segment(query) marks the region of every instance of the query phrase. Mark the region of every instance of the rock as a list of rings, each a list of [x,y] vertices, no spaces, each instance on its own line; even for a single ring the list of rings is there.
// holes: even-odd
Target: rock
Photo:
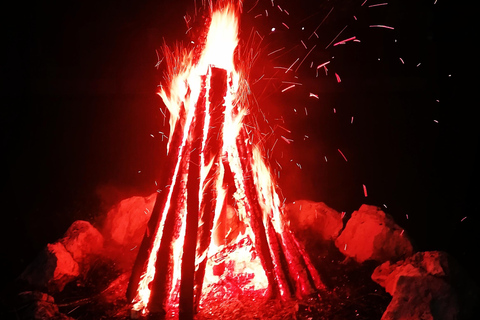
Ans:
[[[140,244],[144,234],[146,225],[150,217],[156,198],[156,192],[148,197],[134,196],[123,200],[111,209],[107,214],[103,229],[103,233],[106,240],[111,240],[119,245],[130,249]]]
[[[338,236],[343,227],[343,223],[341,214],[335,210],[329,207],[324,202],[315,202],[307,200],[299,200],[286,205],[284,211],[287,218],[290,222],[290,226],[293,231],[311,231],[321,239],[324,240],[335,240]]]
[[[48,290],[48,292],[53,293],[62,291],[66,284],[79,277],[81,273],[88,269],[92,258],[101,253],[103,246],[103,237],[98,230],[93,227],[89,222],[78,220],[73,223],[69,228],[62,239],[53,244],[48,244],[37,257],[25,270],[20,276],[20,280],[35,288]]]
[[[58,242],[54,244],[48,244],[40,253],[37,257],[25,270],[20,276],[20,280],[25,282],[34,288],[42,289],[46,289],[50,292],[58,292],[62,291],[65,285],[79,276],[80,270],[78,263],[74,260],[72,256],[66,249],[62,243]]]
[[[478,302],[478,290],[454,260],[444,252],[432,251],[434,252],[419,252],[403,261],[392,264],[388,261],[377,267],[372,274],[372,279],[381,285],[392,295],[392,299],[381,320],[404,320],[423,319],[450,320],[467,319],[473,315],[474,309]]]
[[[396,224],[391,216],[385,213],[378,207],[363,204],[358,211],[353,212],[352,216],[347,223],[345,228],[335,242],[336,247],[345,255],[352,258],[361,263],[367,260],[372,260],[380,262],[391,261],[395,261],[410,256],[413,252],[413,248],[410,241],[404,233],[403,229]]]
[[[377,267],[372,275],[373,280],[385,288],[387,292],[393,295],[396,290],[396,284],[400,276],[417,277],[425,275],[432,275],[438,277],[446,277],[448,270],[448,261],[445,253],[436,251],[431,252],[420,252],[406,259],[393,264],[388,261]]]
[[[103,246],[103,237],[100,232],[87,221],[76,220],[69,228],[62,239],[58,241],[63,244],[68,252],[72,255],[73,259],[82,267],[86,267],[91,259],[93,257],[101,253]]]
[[[16,308],[17,312],[17,319],[35,319],[42,320],[46,319],[59,320],[73,320],[73,319],[59,312],[58,306],[55,303],[53,297],[45,293],[36,291],[27,291],[19,294],[17,298],[18,307]]]

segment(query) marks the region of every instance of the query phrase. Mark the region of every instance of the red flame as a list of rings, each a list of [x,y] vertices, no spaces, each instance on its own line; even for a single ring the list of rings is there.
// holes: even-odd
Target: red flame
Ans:
[[[200,54],[184,50],[166,51],[169,82],[159,93],[170,112],[170,136],[167,148],[173,160],[171,182],[154,230],[147,229],[146,238],[150,237],[149,232],[154,232],[153,237],[133,301],[133,309],[145,313],[151,308],[152,285],[157,275],[157,265],[162,265],[162,308],[174,308],[180,303],[182,286],[190,282],[196,305],[225,274],[246,276],[247,281],[242,283],[243,287],[264,293],[273,286],[280,295],[285,297],[290,293],[284,269],[291,269],[290,265],[282,267],[279,252],[283,248],[285,261],[298,263],[299,245],[284,231],[280,208],[280,202],[272,176],[258,147],[248,135],[243,120],[248,111],[248,104],[243,100],[242,73],[235,68],[234,55],[238,42],[238,9],[229,4],[212,12],[205,44]],[[318,288],[318,276],[306,276],[294,269],[296,291],[300,294],[310,293],[306,278],[313,280]],[[304,266],[311,271],[311,263],[305,259]],[[191,258],[192,270],[187,269]],[[264,244],[259,248],[255,247],[260,243]]]

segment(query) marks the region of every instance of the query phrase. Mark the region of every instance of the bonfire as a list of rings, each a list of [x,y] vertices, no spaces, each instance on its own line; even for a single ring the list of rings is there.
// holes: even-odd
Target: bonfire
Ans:
[[[164,48],[165,61],[168,65],[166,80],[159,93],[170,113],[170,133],[168,145],[168,188],[158,195],[130,280],[128,298],[133,302],[133,310],[143,313],[169,313],[178,308],[181,318],[192,318],[204,294],[221,279],[227,278],[242,282],[241,287],[272,297],[287,299],[295,296],[300,298],[312,294],[322,286],[319,275],[301,246],[285,226],[276,184],[265,161],[261,145],[255,138],[256,127],[245,121],[249,112],[247,70],[238,69],[240,59],[238,44],[238,16],[241,8],[230,3],[211,7],[204,43],[193,50]]]

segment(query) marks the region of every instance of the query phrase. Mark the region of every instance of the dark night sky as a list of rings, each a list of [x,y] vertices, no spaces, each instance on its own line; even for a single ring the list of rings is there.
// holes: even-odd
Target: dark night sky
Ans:
[[[370,0],[361,8],[362,0],[275,2],[288,11],[288,15],[271,6],[271,2],[261,0],[256,8],[242,17],[242,39],[246,39],[253,25],[264,38],[258,59],[251,72],[251,80],[265,77],[250,86],[275,133],[266,140],[269,147],[279,138],[272,156],[282,167],[279,183],[288,202],[304,197],[323,202],[340,211],[350,213],[364,203],[383,206],[412,237],[419,250],[447,250],[469,268],[478,250],[478,207],[477,203],[478,159],[478,133],[468,77],[470,62],[465,40],[469,38],[467,20],[459,7],[446,1],[389,1],[387,6],[367,7],[380,1]],[[162,75],[154,67],[157,61],[156,51],[163,42],[188,41],[183,15],[193,8],[193,1],[80,1],[21,4],[2,13],[1,105],[1,140],[3,166],[1,264],[6,280],[16,276],[43,246],[58,239],[75,219],[95,219],[102,206],[122,196],[151,193],[156,189],[154,181],[161,178],[165,145],[158,131],[169,132],[159,108],[163,107],[155,92]],[[300,40],[310,48],[317,46],[296,73],[278,72],[275,66],[287,67],[307,53]],[[355,36],[362,42],[324,48],[347,25],[337,41]],[[333,6],[333,11],[318,30],[319,39],[308,37]],[[329,60],[328,76],[322,70],[316,78],[315,66]],[[302,85],[282,93],[286,85],[282,81],[299,81]],[[393,26],[394,30],[368,27],[374,24]],[[257,17],[265,8],[270,11],[269,18]],[[281,135],[294,141],[288,145],[279,139]],[[266,55],[283,46],[283,53]],[[244,8],[250,9],[255,1],[247,1]],[[367,186],[368,198],[364,197],[362,184]],[[318,94],[319,100],[309,97],[310,92]],[[342,150],[349,162],[343,159],[338,150]],[[342,78],[337,84],[335,72]],[[121,190],[112,197],[112,189]],[[277,125],[290,129],[290,134]]]

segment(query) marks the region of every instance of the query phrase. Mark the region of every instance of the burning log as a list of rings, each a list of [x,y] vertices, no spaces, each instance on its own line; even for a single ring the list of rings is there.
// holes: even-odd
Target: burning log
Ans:
[[[240,73],[235,70],[233,56],[237,43],[237,12],[230,4],[224,8],[213,12],[204,50],[198,58],[189,53],[180,58],[166,49],[167,61],[172,63],[168,92],[163,89],[160,93],[171,114],[170,124],[172,129],[169,142],[169,169],[171,174],[167,179],[168,189],[159,194],[132,272],[127,297],[133,304],[133,310],[161,315],[172,312],[184,319],[192,319],[201,300],[203,289],[213,282],[212,278],[236,270],[235,264],[241,264],[233,256],[241,253],[252,261],[257,260],[262,270],[253,272],[253,286],[265,289],[271,297],[289,298],[293,296],[301,297],[312,293],[321,287],[320,278],[303,250],[285,227],[280,209],[280,203],[270,172],[261,155],[258,146],[254,146],[243,124],[244,117],[247,112],[247,103],[240,98]],[[238,220],[244,226],[236,239],[227,241],[227,208],[232,200]],[[262,287],[261,276],[266,277],[267,283]]]

